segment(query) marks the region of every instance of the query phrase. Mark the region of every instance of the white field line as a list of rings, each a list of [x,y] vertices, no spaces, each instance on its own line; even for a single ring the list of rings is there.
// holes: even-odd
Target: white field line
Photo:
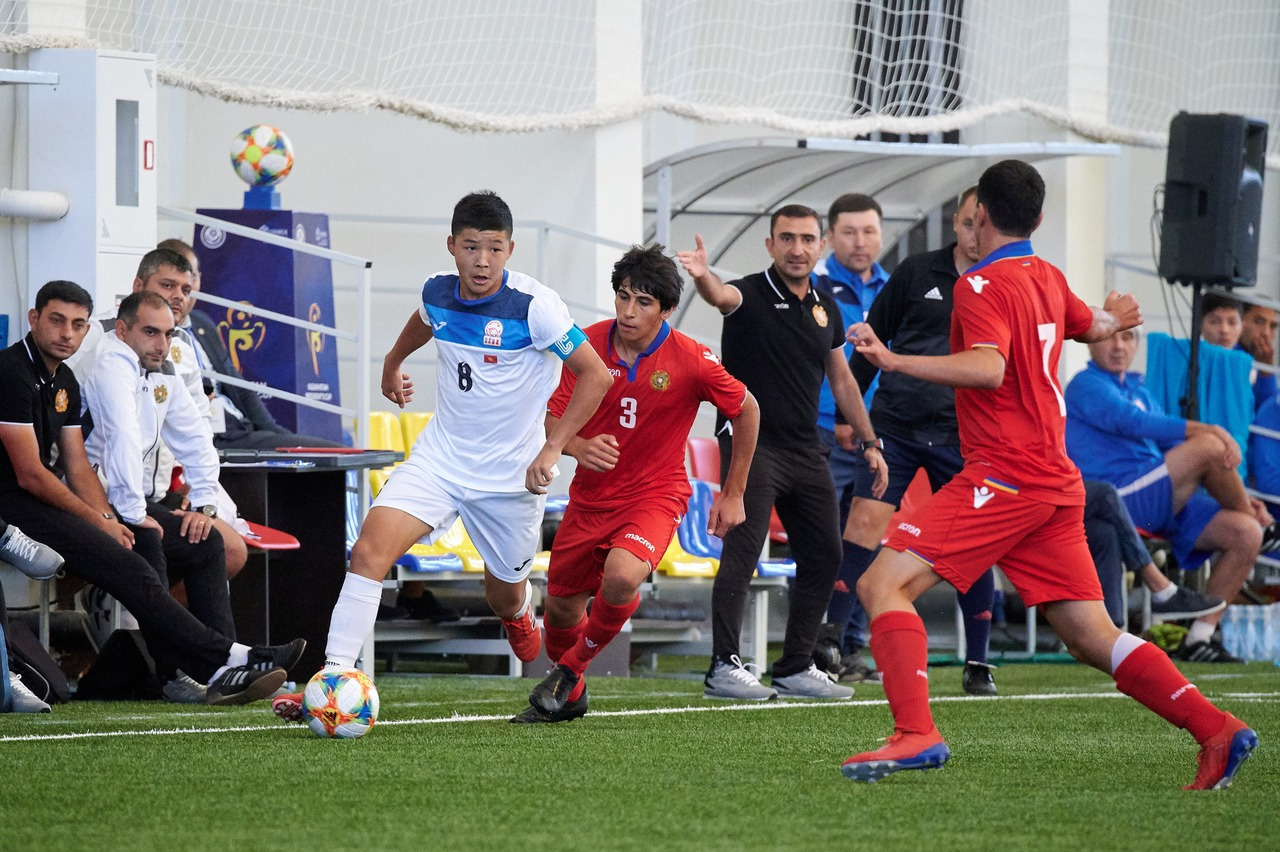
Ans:
[[[887,706],[885,699],[851,701],[782,701],[755,703],[734,703],[610,711],[590,711],[590,718],[608,718],[716,712],[759,712],[797,710],[822,710]],[[264,725],[171,728],[165,729],[97,731],[0,736],[0,742],[27,742],[139,736],[167,736],[189,734],[215,734],[241,732],[295,732],[303,729],[297,725],[276,723]],[[1043,701],[1127,698],[1115,689],[1104,692],[1047,693],[992,697],[950,696],[932,698],[930,703]],[[507,721],[512,716],[510,712],[492,715],[470,715],[456,713],[447,716],[420,718],[383,720],[377,723],[380,727],[439,724]],[[1280,699],[1280,692],[1264,693],[1228,693],[1215,696],[1240,700],[1269,701]]]

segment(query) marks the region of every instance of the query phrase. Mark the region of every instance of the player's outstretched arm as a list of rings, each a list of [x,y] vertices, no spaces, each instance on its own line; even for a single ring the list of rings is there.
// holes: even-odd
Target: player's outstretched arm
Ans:
[[[564,366],[574,373],[576,380],[572,393],[561,417],[551,429],[544,445],[526,471],[526,489],[535,494],[544,494],[555,473],[554,466],[569,442],[581,429],[595,412],[611,385],[613,380],[603,362],[589,343],[584,340],[564,362]]]
[[[677,251],[677,259],[685,270],[690,275],[701,298],[723,313],[729,313],[741,303],[741,292],[735,287],[725,285],[719,277],[711,271],[707,263],[707,254],[701,235],[695,235],[695,250]]]
[[[1087,331],[1074,339],[1087,343],[1099,341],[1110,337],[1116,333],[1141,325],[1143,321],[1141,310],[1135,298],[1130,294],[1123,294],[1113,291],[1106,298],[1103,308],[1091,307],[1093,314],[1093,322]]]
[[[760,418],[759,406],[753,395],[747,391],[740,414],[732,420],[731,460],[722,489],[715,497],[708,513],[708,533],[722,537],[745,520],[745,511],[743,499],[749,471],[758,438]]]
[[[423,322],[418,311],[414,311],[407,321],[396,341],[384,359],[381,383],[381,391],[386,398],[403,408],[411,401],[413,393],[413,384],[408,374],[402,372],[403,362],[413,353],[430,341],[434,335],[430,325]]]
[[[881,370],[887,372],[900,372],[923,380],[954,387],[992,389],[999,387],[1004,382],[1005,358],[994,348],[975,348],[942,356],[926,356],[904,355],[892,352],[877,338],[873,330],[864,323],[859,323],[850,328],[849,339],[860,353]]]

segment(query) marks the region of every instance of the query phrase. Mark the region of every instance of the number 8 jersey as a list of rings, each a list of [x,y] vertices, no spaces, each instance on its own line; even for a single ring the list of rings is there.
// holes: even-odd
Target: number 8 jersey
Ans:
[[[557,383],[557,365],[551,354],[566,360],[585,338],[557,293],[527,275],[505,269],[501,286],[492,296],[470,302],[459,297],[457,273],[438,273],[424,282],[420,319],[431,326],[437,349],[436,412],[412,448],[412,454],[422,454],[432,472],[451,482],[484,491],[507,492],[523,491],[525,471],[545,441],[544,416],[546,403]]]

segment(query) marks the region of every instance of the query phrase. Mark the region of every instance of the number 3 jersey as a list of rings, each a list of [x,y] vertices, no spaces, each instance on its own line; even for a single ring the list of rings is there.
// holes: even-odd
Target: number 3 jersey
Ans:
[[[546,401],[555,388],[558,365],[552,354],[564,361],[585,338],[557,293],[529,276],[506,269],[500,289],[485,299],[470,301],[460,298],[457,273],[438,273],[425,281],[420,318],[431,326],[438,353],[436,411],[412,449],[413,454],[423,453],[432,472],[451,482],[482,491],[506,492],[523,491],[526,470],[545,441],[544,416]]]
[[[712,403],[728,420],[738,418],[745,400],[746,386],[727,372],[712,351],[664,323],[651,345],[630,366],[620,360],[612,345],[613,320],[604,320],[586,328],[587,339],[604,361],[614,382],[593,416],[578,434],[585,439],[608,433],[618,440],[619,462],[611,472],[597,473],[579,464],[569,491],[571,503],[589,509],[610,509],[626,506],[650,494],[677,496],[683,504],[691,494],[684,459],[686,441],[702,400]],[[577,378],[566,370],[546,408],[552,416],[562,417]]]
[[[957,388],[955,396],[962,451],[967,467],[982,464],[997,487],[1016,491],[1041,502],[1059,505],[1084,505],[1084,493],[1079,471],[1067,456],[1064,437],[1066,409],[1057,378],[1059,358],[1064,338],[1076,338],[1091,328],[1093,311],[1071,292],[1062,272],[1033,254],[1029,241],[1016,241],[997,250],[960,276],[955,285],[951,332],[951,352],[987,347],[999,351],[1006,361],[1004,380],[996,390]]]

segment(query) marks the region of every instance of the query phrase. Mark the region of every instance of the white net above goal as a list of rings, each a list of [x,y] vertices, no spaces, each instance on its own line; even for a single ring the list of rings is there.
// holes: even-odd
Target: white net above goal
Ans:
[[[493,0],[484,4],[460,0],[62,0],[0,2],[0,52],[19,54],[43,46],[95,46],[157,54],[162,83],[229,100],[317,110],[387,109],[472,131],[519,132],[603,125],[660,110],[707,122],[752,124],[805,136],[849,137],[873,132],[928,133],[958,129],[1006,112],[1031,114],[1095,139],[1147,145],[1164,145],[1170,118],[1178,111],[1243,113],[1275,125],[1280,121],[1280,3],[1270,0],[1096,0],[1072,3],[1044,0],[644,0],[641,30],[623,42],[642,50],[642,85],[624,94],[607,91],[601,80],[600,34],[625,0]],[[1280,131],[1270,135],[1269,166],[1280,167]]]

